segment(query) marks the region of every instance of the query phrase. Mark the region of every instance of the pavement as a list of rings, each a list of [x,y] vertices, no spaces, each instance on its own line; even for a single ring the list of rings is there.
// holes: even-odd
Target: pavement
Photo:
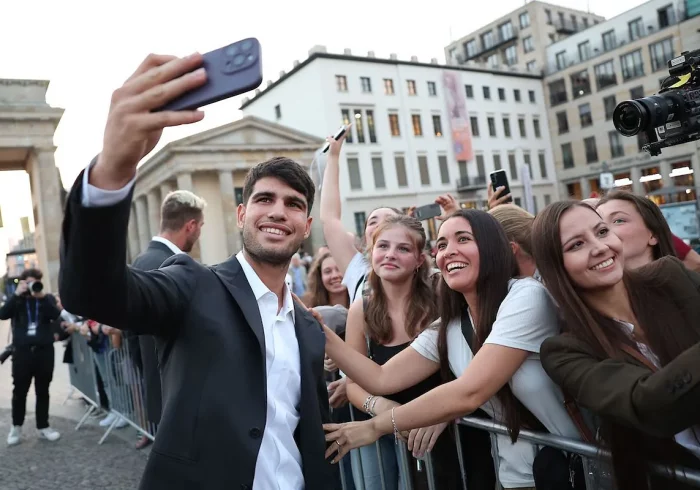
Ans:
[[[92,418],[76,432],[77,421],[85,414],[86,407],[83,401],[71,393],[68,370],[62,361],[64,348],[62,343],[57,343],[54,375],[50,390],[50,425],[61,433],[61,437],[56,443],[37,439],[35,427],[34,409],[35,401],[33,386],[27,398],[27,415],[23,430],[22,443],[9,448],[4,441],[11,427],[11,401],[12,391],[11,360],[0,366],[0,490],[52,490],[66,488],[87,489],[133,490],[137,488],[148,457],[148,450],[134,450],[137,434],[132,427],[114,430],[101,446],[97,444],[106,430],[98,425],[100,418]],[[0,326],[0,350],[5,348],[10,322],[1,321]]]

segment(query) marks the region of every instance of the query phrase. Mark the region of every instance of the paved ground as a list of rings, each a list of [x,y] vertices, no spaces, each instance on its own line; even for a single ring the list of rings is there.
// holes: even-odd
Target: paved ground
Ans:
[[[27,418],[24,426],[22,443],[13,447],[7,447],[5,441],[11,425],[10,405],[12,392],[11,361],[6,362],[0,366],[0,490],[23,490],[88,489],[136,490],[147,459],[148,451],[135,451],[136,431],[130,428],[115,430],[101,446],[97,444],[105,430],[97,425],[99,418],[92,419],[78,431],[73,430],[86,409],[81,400],[72,398],[67,368],[62,362],[64,349],[62,344],[56,344],[56,364],[51,390],[50,424],[62,434],[60,441],[52,442],[37,439],[35,428],[34,409],[35,400],[32,386],[27,401]],[[4,348],[7,337],[8,321],[0,323],[0,349]]]

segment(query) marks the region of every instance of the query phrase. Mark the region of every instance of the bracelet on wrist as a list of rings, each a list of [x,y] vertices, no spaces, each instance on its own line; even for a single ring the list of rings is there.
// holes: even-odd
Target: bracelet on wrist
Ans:
[[[363,411],[373,416],[370,409],[370,404],[375,397],[374,395],[369,395],[363,404]]]
[[[398,444],[399,436],[400,434],[397,427],[395,420],[395,415],[394,413],[395,407],[391,409],[391,420],[393,428],[393,431],[395,439],[395,444]]]

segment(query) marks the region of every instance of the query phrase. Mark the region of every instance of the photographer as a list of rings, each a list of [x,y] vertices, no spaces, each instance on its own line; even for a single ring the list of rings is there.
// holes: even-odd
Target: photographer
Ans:
[[[33,378],[36,392],[36,424],[40,438],[52,441],[59,439],[60,434],[49,426],[48,420],[49,402],[49,386],[52,379],[54,366],[54,321],[61,315],[55,297],[44,292],[41,281],[43,274],[37,269],[28,269],[23,271],[14,294],[0,308],[0,319],[11,319],[13,342],[8,348],[12,349],[12,372],[14,387],[12,401],[12,412],[13,424],[7,440],[9,446],[19,443],[26,410],[26,397]]]

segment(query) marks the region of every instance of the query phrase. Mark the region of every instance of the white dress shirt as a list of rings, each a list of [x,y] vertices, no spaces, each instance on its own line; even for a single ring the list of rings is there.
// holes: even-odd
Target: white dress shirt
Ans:
[[[290,289],[285,284],[283,307],[278,309],[278,297],[265,286],[240,251],[236,256],[256,299],[263,324],[266,351],[267,397],[266,423],[256,464],[253,490],[304,490],[304,485],[301,458],[294,436],[300,419],[299,410],[301,391],[301,373],[299,347],[296,337],[294,307]],[[89,184],[88,179],[89,168],[84,172],[81,202],[84,207],[112,206],[126,198],[134,184],[135,178],[122,189],[111,191],[103,190]]]
[[[154,236],[153,238],[152,236],[152,241],[160,242],[161,243],[167,246],[173,253],[173,254],[177,254],[184,253],[182,250],[169,240],[163,237],[159,236]]]

